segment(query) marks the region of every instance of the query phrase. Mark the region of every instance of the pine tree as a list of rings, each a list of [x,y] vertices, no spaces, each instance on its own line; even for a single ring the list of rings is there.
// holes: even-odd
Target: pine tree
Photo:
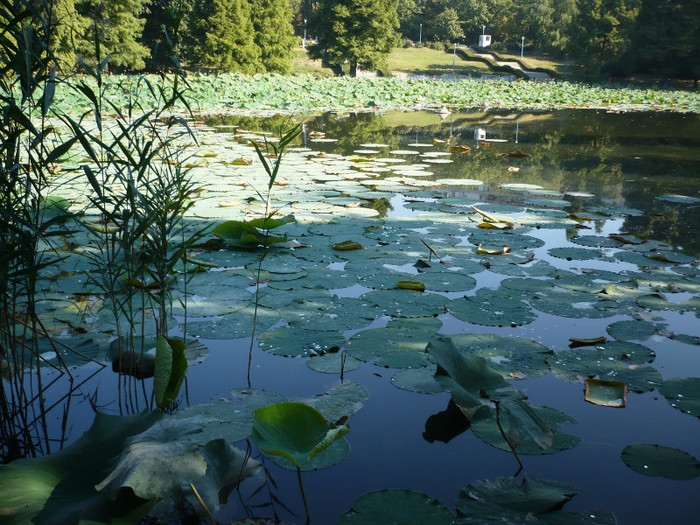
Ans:
[[[399,25],[397,13],[397,0],[327,0],[319,11],[314,24],[314,32],[318,33],[319,43],[310,48],[311,55],[316,58],[322,58],[328,63],[339,67],[347,61],[349,65],[350,75],[355,77],[359,63],[366,69],[377,69],[383,67],[387,56],[397,42],[396,29]]]
[[[149,0],[74,0],[77,16],[73,30],[76,50],[82,59],[91,62],[99,58],[95,56],[95,38],[99,39],[101,50],[99,60],[110,54],[110,65],[132,69],[142,69],[145,65],[144,59],[149,55],[148,49],[139,42],[144,29],[144,19],[139,18]]]
[[[255,0],[251,1],[252,9],[252,19],[255,32],[255,42],[260,51],[262,67],[267,71],[283,73],[288,73],[291,65],[291,54],[295,39],[292,23],[293,12],[290,0]]]
[[[260,53],[254,42],[254,31],[248,0],[196,0],[189,18],[185,42],[185,59],[189,67],[210,67],[221,71],[251,73],[259,69]]]

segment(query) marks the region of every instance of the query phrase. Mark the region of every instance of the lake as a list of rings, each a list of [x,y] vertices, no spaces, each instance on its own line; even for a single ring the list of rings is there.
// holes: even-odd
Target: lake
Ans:
[[[537,410],[559,438],[532,454],[518,454],[528,476],[572,485],[580,491],[564,509],[576,512],[610,512],[623,524],[692,523],[697,518],[700,478],[681,480],[641,475],[626,465],[620,454],[629,444],[660,444],[700,457],[698,414],[685,414],[670,403],[689,392],[670,380],[700,377],[700,269],[700,119],[693,113],[609,113],[594,110],[510,111],[483,108],[452,113],[408,112],[337,114],[267,118],[211,116],[197,123],[200,145],[189,145],[191,174],[202,190],[187,216],[188,228],[260,214],[266,179],[249,143],[293,121],[304,125],[285,160],[272,193],[279,216],[294,214],[298,221],[279,227],[290,242],[272,248],[266,258],[221,246],[194,249],[193,258],[211,265],[190,281],[188,315],[175,308],[172,333],[199,339],[206,347],[190,363],[182,408],[229,397],[230,390],[272,389],[292,400],[305,400],[339,387],[341,375],[334,356],[347,355],[342,378],[367,394],[350,418],[343,461],[303,475],[312,523],[335,523],[363,493],[385,489],[408,489],[425,494],[453,510],[461,489],[471,483],[522,474],[517,460],[484,418],[468,421],[453,402],[448,379],[433,381],[438,353],[425,354],[426,344],[440,336],[451,337],[462,354],[479,355],[527,400],[526,407],[549,407],[558,413]],[[71,355],[73,381],[47,373],[51,451],[78,438],[92,423],[93,406],[110,413],[135,412],[148,407],[150,385],[98,365],[107,360],[109,320],[96,309],[88,322],[92,346],[83,352],[97,363]],[[278,516],[289,523],[304,523],[304,511],[295,473],[254,452],[269,470],[277,486],[247,479],[216,516],[220,523],[253,515]],[[88,286],[88,267],[71,259],[71,275],[57,271],[40,284],[55,301]],[[584,381],[593,377],[625,383],[624,408],[607,407],[584,395]],[[84,181],[71,178],[57,190],[75,209],[85,205]],[[260,307],[255,344],[249,353],[257,281]],[[421,282],[426,292],[397,288],[399,281]],[[360,250],[332,249],[346,240],[362,246]],[[60,334],[68,345],[75,335],[64,329]],[[519,418],[512,415],[511,429],[516,434]]]

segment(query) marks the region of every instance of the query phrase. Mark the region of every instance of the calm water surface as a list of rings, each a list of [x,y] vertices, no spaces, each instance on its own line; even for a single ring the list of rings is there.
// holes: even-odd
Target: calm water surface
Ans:
[[[428,161],[420,152],[445,152],[452,163],[428,163],[431,175],[423,179],[459,178],[478,179],[484,184],[470,188],[449,187],[439,190],[437,196],[526,207],[537,205],[581,214],[600,205],[636,209],[622,218],[590,223],[593,232],[633,232],[697,256],[700,250],[700,121],[697,115],[650,113],[614,114],[596,111],[527,112],[467,111],[443,116],[429,112],[345,115],[327,114],[304,119],[304,130],[297,146],[329,154],[391,156],[390,150],[416,151],[402,156],[407,164]],[[452,507],[460,489],[473,481],[514,475],[518,466],[512,456],[479,440],[448,412],[450,394],[422,395],[393,388],[389,380],[394,371],[367,364],[345,376],[369,389],[370,401],[351,419],[348,437],[352,450],[348,459],[333,467],[303,475],[313,523],[332,524],[364,492],[386,488],[405,488],[425,493]],[[550,406],[574,417],[579,423],[559,429],[580,437],[582,442],[570,450],[547,456],[523,456],[524,467],[531,476],[569,483],[581,490],[565,509],[610,511],[624,524],[696,523],[700,505],[700,480],[678,481],[640,476],[620,461],[621,448],[633,443],[657,443],[682,449],[700,458],[700,421],[672,408],[657,391],[630,395],[625,409],[604,408],[584,402],[582,385],[548,375],[515,384],[536,404]],[[209,357],[188,372],[189,403],[196,404],[246,384],[248,340],[208,341]],[[282,358],[256,350],[253,357],[252,386],[280,391],[293,400],[323,393],[337,383],[337,377],[311,371],[301,359]],[[470,326],[472,330],[531,338],[556,350],[566,349],[571,334],[604,333],[606,325],[625,316],[602,319],[566,319],[541,313],[535,322],[513,329]],[[697,347],[655,335],[643,342],[658,353],[654,364],[664,378],[700,376],[700,352]],[[89,399],[95,391],[108,392],[116,389],[116,376],[106,369],[87,381],[73,397],[67,440],[75,440],[93,419]],[[267,461],[278,485],[278,495],[297,517],[278,507],[282,519],[303,524],[304,512],[294,472],[282,469]],[[274,129],[283,119],[221,118],[207,120],[209,126],[233,125],[248,129]],[[700,335],[698,319],[690,312],[664,314],[666,324],[684,334]],[[388,217],[417,214],[403,196],[389,199]],[[547,248],[566,244],[570,234],[563,230],[540,231]],[[222,512],[221,520],[245,517],[235,494]],[[441,333],[450,334],[463,330],[467,325],[446,313]],[[479,286],[495,286],[502,277],[485,271],[478,275]],[[500,188],[513,183],[538,185],[542,190],[525,193]],[[96,368],[86,366],[76,371],[76,379],[87,378]],[[100,396],[102,409],[114,412],[117,403]],[[246,482],[241,491],[244,500],[257,485]],[[376,154],[356,153],[373,147],[362,145],[383,144]],[[548,262],[567,268],[577,264],[548,258]],[[457,155],[449,146],[469,146],[470,151]],[[62,414],[53,413],[49,423],[60,427]],[[680,195],[687,198],[675,203],[659,196]]]

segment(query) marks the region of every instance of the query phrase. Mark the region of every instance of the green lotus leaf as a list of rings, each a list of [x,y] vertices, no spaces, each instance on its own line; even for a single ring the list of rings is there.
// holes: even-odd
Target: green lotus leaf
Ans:
[[[392,377],[391,381],[394,386],[403,390],[429,394],[445,392],[445,389],[434,379],[435,370],[424,368],[410,368],[397,371]]]
[[[687,378],[675,378],[666,380],[661,383],[659,390],[661,393],[673,407],[681,411],[700,418],[700,378],[691,377]]]
[[[373,328],[356,333],[346,342],[345,349],[349,355],[362,361],[371,362],[375,365],[394,368],[416,368],[428,365],[431,361],[425,351],[427,343],[432,338],[442,325],[441,321],[433,317],[425,318],[403,318],[391,320],[385,328]]]
[[[277,355],[290,356],[298,356],[321,355],[340,348],[345,342],[345,338],[341,333],[317,330],[310,330],[296,327],[284,326],[258,335],[259,344],[262,349]]]
[[[488,326],[516,326],[531,323],[536,319],[536,313],[525,303],[512,297],[507,291],[495,290],[482,288],[473,296],[469,296],[452,300],[447,303],[448,311],[461,320],[476,324]]]
[[[253,227],[264,231],[274,229],[279,227],[296,221],[294,215],[287,215],[287,216],[277,219],[271,217],[263,218],[259,218],[248,221],[247,224]]]
[[[609,335],[620,341],[644,341],[653,335],[658,329],[660,325],[641,320],[626,320],[624,321],[618,321],[609,325],[606,330]]]
[[[534,520],[541,523],[565,525],[613,525],[618,522],[612,514],[589,512],[580,514],[561,510],[562,506],[578,493],[578,489],[563,483],[537,479],[525,474],[522,480],[513,477],[499,478],[494,482],[485,480],[472,483],[461,490],[455,505],[458,515],[456,522],[461,525],[495,525],[499,523],[524,523]]]
[[[352,381],[345,380],[343,383],[339,384],[324,394],[305,400],[305,403],[319,411],[328,421],[336,421],[342,418],[351,416],[363,408],[369,398],[369,392],[365,387]]]
[[[519,454],[553,454],[576,446],[581,440],[576,436],[556,431],[560,425],[576,423],[576,420],[567,415],[552,408],[532,405],[526,401],[525,396],[516,391],[510,391],[499,403],[499,413],[497,418],[496,410],[489,406],[483,406],[474,415],[471,421],[471,429],[478,438],[491,445],[502,450],[511,451],[511,446],[516,449]],[[508,437],[510,444],[505,440],[499,426],[498,421]]]
[[[341,374],[341,369],[346,372],[358,369],[362,366],[362,361],[356,359],[342,352],[330,353],[323,355],[315,356],[306,361],[306,365],[313,370],[318,372],[332,374]]]
[[[299,468],[311,461],[316,455],[349,431],[348,427],[341,425],[337,427],[330,425],[319,411],[303,403],[295,402],[284,402],[257,409],[253,415],[253,438],[260,449],[267,454],[283,456]]]
[[[548,361],[555,353],[549,348],[532,340],[521,337],[511,337],[494,334],[482,333],[461,333],[450,336],[457,349],[463,354],[479,356],[486,359],[490,367],[499,372],[506,378],[521,379],[527,377],[535,377],[550,373]]]
[[[128,524],[137,521],[146,514],[154,502],[144,500],[132,494],[120,494],[115,501],[110,494],[98,492],[95,487],[110,470],[130,437],[141,433],[164,416],[161,411],[151,411],[132,416],[119,416],[97,413],[91,428],[75,442],[62,450],[51,455],[38,458],[17,460],[0,468],[0,512],[3,516],[3,522],[9,525],[18,525],[30,522],[40,524],[69,524],[76,523],[89,514],[93,520],[107,523]]]
[[[156,347],[155,367],[154,376],[154,392],[156,403],[159,408],[165,408],[176,400],[187,371],[188,365],[186,354],[186,343],[180,339],[168,338],[160,335],[157,340]]]
[[[563,379],[570,381],[577,381],[580,376],[608,380],[620,381],[627,384],[629,389],[636,392],[648,391],[659,386],[663,381],[660,373],[654,368],[644,364],[654,360],[656,354],[647,347],[633,343],[617,341],[609,341],[603,344],[592,347],[583,347],[570,350],[559,351],[548,360],[554,374]]]
[[[187,438],[202,447],[213,440],[224,439],[228,442],[233,443],[249,437],[252,432],[253,412],[259,408],[287,400],[284,395],[272,391],[251,389],[239,389],[231,391],[228,395],[217,401],[195,405],[181,410],[171,417],[175,420],[183,420],[183,424],[187,424],[187,421],[195,421],[199,427],[199,432],[192,434]]]
[[[483,402],[480,398],[482,390],[493,391],[508,386],[508,384],[499,373],[492,369],[484,358],[460,353],[450,338],[440,336],[431,340],[426,349],[427,352],[438,365],[434,377],[439,385],[450,392],[454,401],[468,418],[483,406]]]
[[[354,501],[351,508],[338,519],[338,525],[382,525],[408,523],[419,523],[423,525],[448,525],[454,523],[454,516],[448,508],[429,496],[408,490],[391,489],[385,489],[365,494]]]
[[[700,462],[693,456],[681,450],[656,444],[639,444],[627,445],[620,454],[624,463],[633,470],[644,475],[654,477],[658,476],[676,480],[689,480],[700,476]]]
[[[627,388],[626,384],[618,381],[603,381],[589,378],[585,380],[585,400],[590,403],[602,406],[615,407],[624,407],[626,403],[627,393]]]
[[[578,260],[576,261],[595,259],[602,257],[602,255],[599,251],[580,248],[563,247],[561,248],[555,248],[549,249],[547,253],[552,256],[568,260]]]
[[[233,446],[221,438],[210,442],[200,449],[199,452],[206,462],[207,467],[205,475],[194,483],[197,492],[210,512],[216,513],[222,503],[226,503],[229,494],[234,489],[244,480],[255,475],[259,471],[261,464],[250,457],[249,453]],[[199,516],[205,516],[207,511],[202,507],[198,497],[192,491],[188,485],[184,490],[186,496]]]

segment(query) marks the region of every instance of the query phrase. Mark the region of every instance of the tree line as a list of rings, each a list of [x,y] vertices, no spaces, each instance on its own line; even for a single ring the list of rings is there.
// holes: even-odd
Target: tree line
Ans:
[[[585,79],[640,74],[689,79],[700,78],[700,38],[696,38],[700,20],[700,0],[51,0],[51,18],[56,24],[53,39],[64,70],[73,70],[81,64],[109,55],[113,70],[157,69],[165,63],[166,50],[174,51],[187,69],[250,73],[289,71],[293,52],[305,30],[310,55],[333,67],[353,75],[360,63],[366,69],[380,69],[394,45],[434,42],[475,44],[483,32],[492,35],[495,49],[515,51],[522,45],[571,61]],[[33,0],[4,0],[21,3]]]

